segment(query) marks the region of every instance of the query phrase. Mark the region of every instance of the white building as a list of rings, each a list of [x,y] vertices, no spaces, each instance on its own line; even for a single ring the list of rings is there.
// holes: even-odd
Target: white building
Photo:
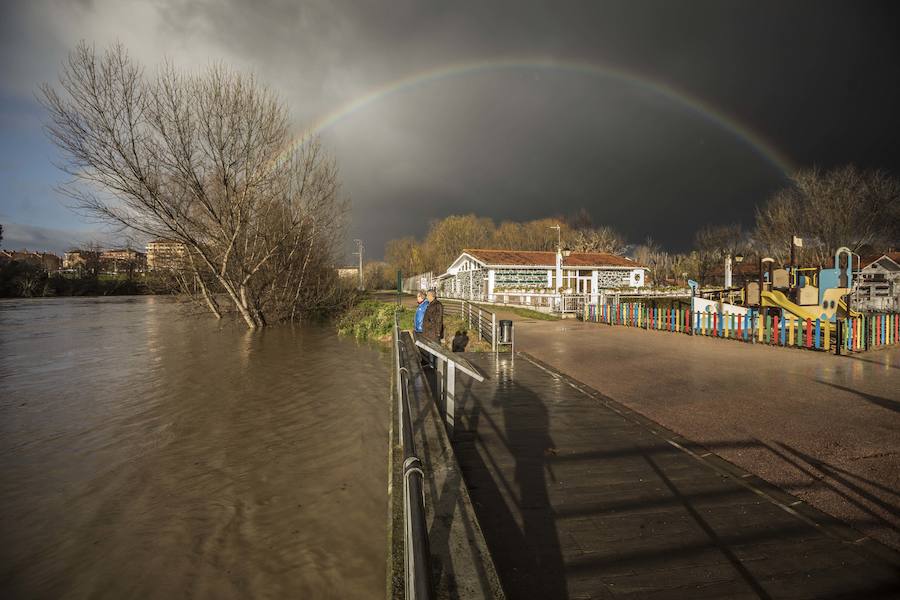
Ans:
[[[186,264],[187,254],[187,246],[183,243],[171,240],[157,239],[148,243],[146,247],[146,258],[147,268],[149,271],[166,270],[180,270],[184,268]]]
[[[856,278],[856,289],[851,297],[857,310],[868,311],[900,311],[900,252],[889,252],[874,260],[870,260],[862,266]]]
[[[439,293],[446,297],[510,304],[521,304],[554,311],[570,312],[579,309],[577,305],[587,301],[596,303],[602,291],[644,287],[647,269],[630,259],[605,253],[500,250],[492,249],[466,249],[450,266],[445,274],[438,278]]]

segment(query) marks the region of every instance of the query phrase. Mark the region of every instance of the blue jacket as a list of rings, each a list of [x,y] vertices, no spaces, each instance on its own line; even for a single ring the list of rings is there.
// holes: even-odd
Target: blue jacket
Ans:
[[[429,304],[428,300],[424,300],[417,308],[414,319],[414,329],[416,333],[423,333],[423,322],[425,313]]]

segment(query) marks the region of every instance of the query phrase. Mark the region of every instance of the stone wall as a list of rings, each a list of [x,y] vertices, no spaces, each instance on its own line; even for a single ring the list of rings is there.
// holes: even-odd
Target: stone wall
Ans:
[[[487,291],[486,288],[487,284],[486,280],[487,272],[481,269],[469,271],[461,271],[456,275],[443,280],[440,285],[439,294],[445,297],[466,299],[469,300],[484,300]]]
[[[629,285],[629,278],[631,274],[631,271],[625,270],[599,270],[598,275],[598,289],[610,289],[627,286]]]

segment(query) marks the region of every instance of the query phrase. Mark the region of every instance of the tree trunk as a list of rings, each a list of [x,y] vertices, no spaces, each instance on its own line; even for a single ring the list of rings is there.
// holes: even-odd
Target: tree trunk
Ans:
[[[211,295],[201,277],[197,274],[197,282],[201,290],[201,293],[205,301],[207,306],[217,319],[221,319],[222,316],[217,303]]]

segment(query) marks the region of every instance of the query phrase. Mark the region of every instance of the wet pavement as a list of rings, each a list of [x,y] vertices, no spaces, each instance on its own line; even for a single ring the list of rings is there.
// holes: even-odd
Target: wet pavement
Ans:
[[[517,347],[592,387],[612,399],[697,443],[872,537],[900,550],[900,348],[873,351],[848,357],[790,348],[775,348],[729,341],[568,320],[552,322],[516,320]]]
[[[466,355],[488,375],[484,384],[467,381],[456,390],[461,405],[454,445],[477,515],[508,598],[858,598],[895,597],[900,591],[898,554],[867,538],[857,539],[853,530],[604,395],[527,356]],[[617,358],[593,356],[596,372],[611,370],[625,380],[636,377],[634,365],[613,366]],[[671,402],[690,402],[691,388],[673,393]],[[558,322],[546,326],[566,329],[572,323]],[[531,346],[527,330],[518,340]],[[644,374],[662,366],[649,363]],[[584,365],[589,356],[576,358]]]

